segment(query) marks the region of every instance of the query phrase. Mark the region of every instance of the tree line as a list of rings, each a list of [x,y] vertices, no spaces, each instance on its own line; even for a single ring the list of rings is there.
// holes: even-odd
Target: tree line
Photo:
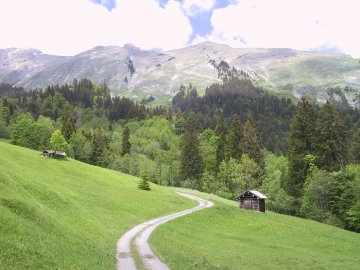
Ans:
[[[81,161],[139,176],[146,172],[150,180],[158,184],[194,188],[232,199],[239,193],[249,188],[262,190],[268,197],[268,207],[273,211],[306,217],[355,231],[359,230],[360,219],[359,202],[359,177],[360,145],[359,112],[349,107],[338,107],[330,100],[320,107],[304,97],[297,105],[289,99],[279,98],[253,86],[250,81],[235,79],[226,82],[222,85],[215,84],[207,88],[204,96],[199,96],[194,86],[181,87],[178,94],[174,97],[171,108],[146,106],[125,98],[111,97],[109,89],[104,85],[96,85],[85,79],[79,81],[75,80],[72,85],[50,86],[42,90],[26,92],[20,88],[12,93],[8,85],[0,84],[0,137],[8,138],[15,144],[39,150],[51,147],[66,151],[69,156]]]

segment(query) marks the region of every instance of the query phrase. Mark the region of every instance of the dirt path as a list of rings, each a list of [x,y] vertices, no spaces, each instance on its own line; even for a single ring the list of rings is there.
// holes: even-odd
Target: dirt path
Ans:
[[[154,253],[151,249],[148,243],[148,240],[151,234],[158,226],[176,218],[207,208],[211,207],[215,204],[211,202],[195,196],[178,192],[177,193],[185,197],[198,201],[199,205],[196,207],[148,221],[134,227],[123,235],[117,242],[117,250],[116,254],[117,262],[117,270],[137,270],[132,253],[131,252],[131,246],[133,245],[139,255],[143,265],[146,270],[167,270],[169,269]]]

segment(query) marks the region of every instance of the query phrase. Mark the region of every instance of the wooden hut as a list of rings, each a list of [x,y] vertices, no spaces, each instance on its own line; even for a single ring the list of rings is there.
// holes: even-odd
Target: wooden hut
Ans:
[[[66,153],[61,151],[48,150],[44,150],[42,154],[47,157],[60,158],[60,159],[65,158],[66,158]]]
[[[240,208],[245,209],[258,211],[263,212],[265,212],[265,199],[267,199],[267,197],[263,194],[255,190],[247,190],[236,197],[236,199],[240,201]]]

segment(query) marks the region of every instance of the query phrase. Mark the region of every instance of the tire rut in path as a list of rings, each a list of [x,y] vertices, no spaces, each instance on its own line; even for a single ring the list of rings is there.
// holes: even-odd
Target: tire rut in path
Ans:
[[[207,208],[211,207],[215,204],[196,196],[178,192],[179,195],[198,201],[199,205],[193,208],[165,216],[153,219],[136,226],[127,232],[118,240],[117,245],[116,257],[117,261],[117,270],[137,270],[135,262],[131,252],[131,244],[134,243],[135,248],[140,257],[142,264],[146,270],[169,270],[168,266],[161,261],[154,253],[149,246],[148,240],[151,234],[158,226],[176,218]]]

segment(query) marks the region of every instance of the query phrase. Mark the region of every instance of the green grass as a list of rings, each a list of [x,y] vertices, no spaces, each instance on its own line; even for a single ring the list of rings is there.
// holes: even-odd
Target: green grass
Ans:
[[[237,203],[222,199],[216,196],[188,190],[181,190],[213,201],[217,204],[212,208],[197,212],[170,222],[159,227],[150,238],[150,243],[154,249],[172,270],[181,269],[325,269],[359,269],[360,263],[360,234],[342,230],[334,227],[319,223],[294,217],[282,215],[270,212],[263,213],[240,210]]]
[[[131,227],[152,218],[164,215],[194,206],[195,202],[177,195],[172,191],[152,184],[150,192],[137,189],[138,179],[115,171],[99,168],[70,159],[62,161],[43,157],[38,152],[0,142],[0,269],[115,269],[115,252],[117,239]]]

